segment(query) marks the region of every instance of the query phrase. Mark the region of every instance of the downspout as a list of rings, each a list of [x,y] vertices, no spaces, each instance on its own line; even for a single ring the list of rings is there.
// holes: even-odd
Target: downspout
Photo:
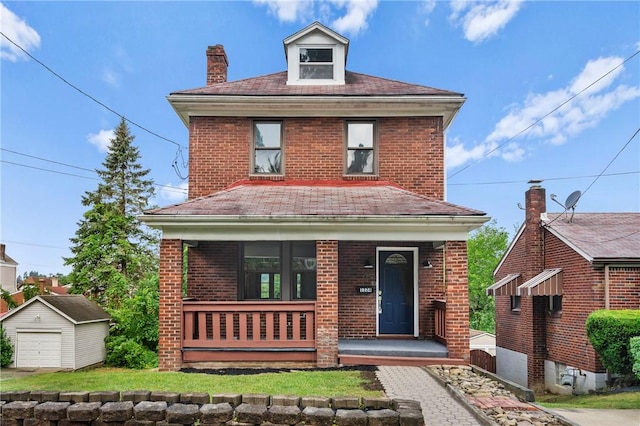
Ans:
[[[610,309],[610,279],[609,275],[610,271],[610,267],[609,264],[606,264],[604,270],[604,281],[605,303],[605,309]]]

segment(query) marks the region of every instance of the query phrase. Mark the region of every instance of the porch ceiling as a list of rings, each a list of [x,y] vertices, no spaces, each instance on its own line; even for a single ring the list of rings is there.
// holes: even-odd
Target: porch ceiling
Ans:
[[[479,227],[490,219],[483,212],[428,198],[405,190],[389,182],[284,182],[243,181],[222,191],[183,203],[146,212],[141,218],[149,226],[163,230],[163,238],[190,240],[316,240],[321,239],[350,240],[433,241],[466,240],[468,232]]]

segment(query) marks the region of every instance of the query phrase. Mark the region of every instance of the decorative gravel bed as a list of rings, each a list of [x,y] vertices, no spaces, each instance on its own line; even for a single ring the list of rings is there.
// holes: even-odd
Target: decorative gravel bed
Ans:
[[[553,415],[532,404],[521,401],[511,392],[506,389],[503,384],[473,371],[471,367],[463,366],[434,366],[427,369],[462,400],[466,400],[474,409],[481,412],[487,419],[489,423],[493,422],[502,426],[564,426],[573,424],[564,419]]]

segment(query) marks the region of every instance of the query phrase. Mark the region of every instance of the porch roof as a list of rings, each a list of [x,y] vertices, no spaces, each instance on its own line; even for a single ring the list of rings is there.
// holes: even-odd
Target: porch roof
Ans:
[[[484,212],[433,199],[405,190],[389,181],[256,181],[244,180],[221,191],[179,204],[148,211],[140,218],[149,225],[163,230],[164,238],[227,240],[231,238],[240,240],[283,239],[301,240],[305,239],[400,240],[408,241],[425,239],[442,241],[456,239],[466,240],[466,234],[489,220]]]

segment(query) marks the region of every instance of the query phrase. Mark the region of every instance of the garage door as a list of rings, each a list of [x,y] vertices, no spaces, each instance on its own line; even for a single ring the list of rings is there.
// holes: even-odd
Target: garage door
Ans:
[[[61,367],[61,332],[19,332],[17,334],[16,363],[17,367]]]

